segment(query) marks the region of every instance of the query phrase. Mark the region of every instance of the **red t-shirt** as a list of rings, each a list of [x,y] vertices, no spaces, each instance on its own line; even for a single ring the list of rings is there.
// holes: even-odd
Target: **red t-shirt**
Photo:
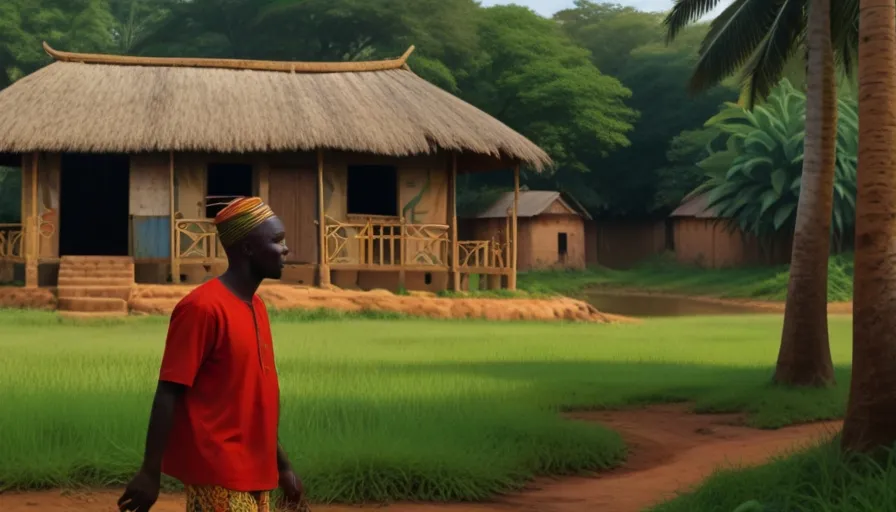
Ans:
[[[214,485],[237,491],[260,491],[276,489],[278,483],[277,455],[279,407],[279,385],[275,365],[269,320],[264,303],[257,296],[253,297],[253,307],[239,299],[216,278],[196,288],[179,302],[172,314],[159,379],[189,386],[175,410],[172,430],[163,459],[162,471],[188,485]]]

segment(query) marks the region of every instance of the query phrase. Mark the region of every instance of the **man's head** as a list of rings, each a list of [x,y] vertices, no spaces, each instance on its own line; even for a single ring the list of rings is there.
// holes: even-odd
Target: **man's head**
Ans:
[[[229,265],[233,270],[247,272],[247,276],[259,281],[263,279],[280,279],[285,258],[288,251],[285,241],[285,230],[282,222],[259,197],[238,198],[227,205],[215,218],[215,222],[221,242],[227,254]]]

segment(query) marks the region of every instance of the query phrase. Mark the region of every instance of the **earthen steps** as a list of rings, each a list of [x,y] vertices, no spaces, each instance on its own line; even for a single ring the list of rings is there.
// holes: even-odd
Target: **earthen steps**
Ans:
[[[133,288],[129,285],[125,286],[101,286],[92,285],[88,286],[64,286],[57,289],[57,296],[59,299],[66,298],[90,297],[94,298],[112,298],[121,299],[127,301],[130,297]]]
[[[80,277],[78,278],[67,278],[58,282],[56,287],[77,287],[100,286],[110,287],[133,286],[134,280],[122,277],[105,278],[107,277]]]
[[[59,310],[74,312],[123,312],[128,313],[128,305],[126,301],[121,299],[115,298],[78,297],[76,298],[59,298],[57,304]]]
[[[77,256],[61,258],[57,286],[58,311],[62,316],[72,318],[88,318],[112,316],[126,316],[128,312],[128,301],[132,288],[135,284],[133,259],[125,257],[105,257]]]

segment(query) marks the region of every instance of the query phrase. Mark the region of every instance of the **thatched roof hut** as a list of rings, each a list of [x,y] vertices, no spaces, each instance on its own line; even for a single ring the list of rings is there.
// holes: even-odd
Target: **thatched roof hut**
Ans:
[[[551,163],[548,155],[533,143],[488,114],[418,77],[405,64],[413,47],[400,58],[373,62],[320,63],[150,58],[59,52],[44,44],[45,51],[56,61],[0,92],[0,152],[97,152],[192,151],[222,153],[332,149],[398,156],[431,152],[437,149],[462,151],[522,162],[540,170]]]

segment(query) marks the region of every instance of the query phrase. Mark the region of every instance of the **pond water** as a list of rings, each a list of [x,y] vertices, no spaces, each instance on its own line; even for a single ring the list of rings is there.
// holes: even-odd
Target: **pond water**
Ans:
[[[632,317],[659,317],[744,314],[770,313],[769,309],[743,304],[715,302],[693,298],[677,296],[637,294],[627,294],[623,292],[610,292],[598,290],[590,290],[585,293],[583,299],[602,312]]]

